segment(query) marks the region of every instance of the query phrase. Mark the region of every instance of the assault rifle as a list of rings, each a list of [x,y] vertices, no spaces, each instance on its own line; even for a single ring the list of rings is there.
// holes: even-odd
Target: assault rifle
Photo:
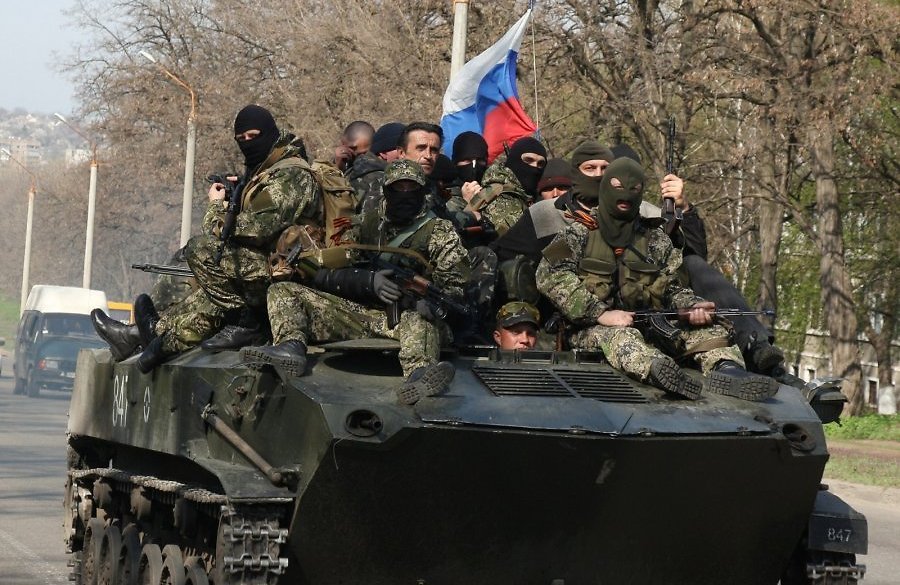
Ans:
[[[723,317],[748,316],[764,316],[774,318],[776,315],[774,310],[744,310],[728,308],[722,308],[708,311],[711,315]],[[691,309],[687,308],[686,309],[670,310],[643,310],[633,311],[635,320],[644,319],[650,319],[654,317],[677,317],[686,316]]]
[[[164,265],[145,263],[147,264],[132,264],[130,268],[154,274],[159,274],[177,276],[188,278],[195,276],[190,268],[185,266]]]
[[[390,278],[399,285],[404,291],[410,293],[417,298],[424,299],[429,305],[436,317],[443,319],[448,315],[448,308],[461,315],[466,316],[470,315],[470,307],[457,301],[431,282],[414,271],[397,265],[376,255],[372,262],[373,268],[377,270],[392,270],[393,274]],[[392,329],[399,323],[401,309],[399,300],[387,306],[388,327]]]
[[[672,233],[678,228],[683,218],[683,213],[680,208],[676,208],[674,198],[670,197],[664,197],[664,209],[663,216],[666,221],[665,231],[671,237]],[[674,147],[676,136],[676,124],[674,116],[670,116],[668,120],[668,124],[666,140],[666,152],[665,171],[667,175],[675,173],[674,160]]]
[[[220,236],[220,245],[214,260],[215,264],[219,265],[223,256],[225,247],[232,236],[235,228],[236,218],[240,211],[241,193],[243,190],[243,181],[230,181],[227,176],[212,174],[206,178],[211,183],[219,183],[224,186],[226,202],[225,216]]]

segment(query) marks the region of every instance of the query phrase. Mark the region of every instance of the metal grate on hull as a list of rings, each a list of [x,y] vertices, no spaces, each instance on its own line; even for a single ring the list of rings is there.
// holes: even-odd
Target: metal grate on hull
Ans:
[[[589,398],[604,402],[627,403],[647,403],[648,399],[643,395],[625,378],[616,372],[603,370],[584,370],[560,367],[548,368],[514,368],[480,365],[474,365],[472,371],[496,396],[512,396],[575,397]]]

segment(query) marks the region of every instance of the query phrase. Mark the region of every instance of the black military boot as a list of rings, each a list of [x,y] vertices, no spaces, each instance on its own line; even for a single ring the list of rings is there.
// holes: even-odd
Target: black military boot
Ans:
[[[202,348],[216,351],[237,349],[251,345],[260,345],[266,342],[265,335],[262,326],[251,309],[244,308],[240,313],[237,323],[227,325],[215,335],[201,343]]]
[[[157,336],[155,329],[160,318],[150,297],[146,294],[141,294],[134,300],[134,311],[136,324],[138,328],[142,344],[146,349]]]
[[[94,309],[90,314],[93,326],[100,338],[107,342],[114,360],[118,362],[126,359],[135,353],[141,345],[140,334],[136,325],[127,325],[109,317],[100,309]]]
[[[291,376],[304,376],[307,362],[306,354],[307,350],[305,344],[297,340],[287,340],[276,345],[244,347],[240,349],[240,356],[241,362],[251,367],[270,366],[278,368]]]
[[[163,336],[157,336],[147,346],[135,362],[140,372],[144,374],[149,373],[159,365],[163,363],[174,354],[164,353],[163,346]]]
[[[768,341],[765,340],[752,343],[745,355],[748,369],[757,373],[769,376],[776,376],[781,374],[784,369],[784,352],[779,348],[771,344]]]
[[[443,394],[448,388],[455,374],[455,368],[451,363],[443,361],[426,367],[420,367],[413,371],[407,380],[396,390],[399,401],[408,405],[414,404],[424,397]]]
[[[692,400],[699,399],[702,389],[702,385],[691,378],[669,357],[652,359],[648,380],[650,384],[669,393],[676,394]]]
[[[713,371],[707,375],[705,387],[707,391],[731,396],[750,401],[760,401],[768,399],[776,394],[780,385],[778,381],[772,378],[753,373],[747,371],[737,363],[729,360],[725,360],[716,364]]]

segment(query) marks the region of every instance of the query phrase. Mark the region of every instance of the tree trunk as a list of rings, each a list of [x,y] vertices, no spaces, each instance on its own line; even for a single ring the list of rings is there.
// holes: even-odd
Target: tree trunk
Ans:
[[[766,156],[767,160],[760,165],[761,182],[770,192],[764,191],[758,205],[760,250],[760,279],[757,303],[757,309],[771,309],[777,312],[777,266],[783,226],[783,206],[777,202],[774,191],[780,183],[776,182],[776,176],[774,153]],[[766,319],[766,324],[770,329],[774,329],[774,319]]]
[[[849,400],[846,410],[850,416],[859,414],[863,404],[863,393],[861,389],[861,369],[857,334],[858,330],[849,275],[845,264],[843,231],[839,195],[834,177],[834,148],[830,124],[824,122],[810,128],[808,139],[811,156],[811,166],[816,188],[816,207],[818,214],[818,239],[821,257],[820,266],[820,280],[824,319],[829,333],[828,344],[831,356],[832,374],[844,379],[843,390]]]

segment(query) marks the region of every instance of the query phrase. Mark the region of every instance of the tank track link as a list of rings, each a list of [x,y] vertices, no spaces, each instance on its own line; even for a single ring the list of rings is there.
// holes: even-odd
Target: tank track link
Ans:
[[[288,540],[288,530],[282,527],[283,519],[288,519],[292,498],[271,498],[248,501],[231,501],[226,495],[195,486],[151,476],[133,474],[114,468],[69,469],[70,489],[93,490],[95,483],[101,479],[112,485],[115,492],[124,494],[141,487],[146,498],[166,506],[164,514],[171,513],[171,507],[179,498],[192,502],[206,515],[218,519],[218,531],[211,531],[208,542],[214,543],[214,548],[202,549],[187,541],[172,542],[153,532],[157,523],[152,521],[138,523],[143,535],[141,540],[154,543],[171,556],[176,550],[180,559],[192,559],[190,565],[183,565],[186,572],[202,570],[215,585],[275,585],[288,566],[288,559],[281,553]],[[82,542],[69,547],[74,556],[68,563],[74,570],[69,579],[81,584],[82,547],[87,543]],[[85,526],[101,517],[92,502],[88,508],[76,506],[73,513],[91,516],[81,518]],[[114,514],[105,519],[106,531],[113,525],[118,531],[126,521]],[[146,575],[154,583],[157,575]],[[99,565],[94,571],[105,571]]]
[[[864,577],[866,570],[866,566],[858,563],[847,561],[846,562],[832,563],[825,562],[819,563],[811,563],[807,564],[807,577],[810,583],[819,585],[851,585],[860,582]]]

